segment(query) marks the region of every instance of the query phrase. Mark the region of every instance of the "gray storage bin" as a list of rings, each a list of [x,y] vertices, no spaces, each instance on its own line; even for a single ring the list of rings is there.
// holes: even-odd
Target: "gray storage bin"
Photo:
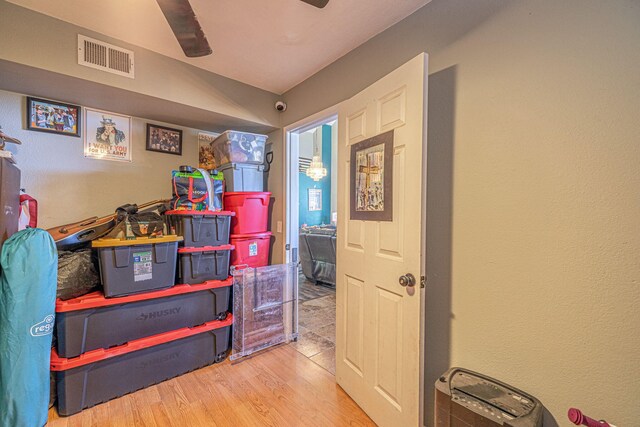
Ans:
[[[196,284],[216,280],[223,280],[229,278],[230,252],[235,249],[233,245],[222,245],[224,246],[195,248],[182,248],[178,251],[180,259],[179,282],[185,284]]]
[[[208,365],[222,361],[226,358],[230,342],[230,332],[233,319],[230,315],[226,320],[210,322],[193,328],[185,328],[133,341],[125,345],[98,352],[87,353],[79,357],[70,359],[62,358],[53,351],[51,359],[51,370],[55,372],[58,401],[58,413],[62,416],[72,415],[84,409]]]
[[[215,320],[222,320],[226,318],[230,303],[231,279],[218,282],[211,282],[199,285],[179,285],[170,289],[118,298],[105,298],[101,292],[96,292],[66,301],[58,300],[56,304],[56,324],[57,352],[60,357],[71,358],[96,349],[105,349],[142,338],[186,327],[191,327]]]
[[[98,250],[101,278],[105,297],[113,297],[157,290],[172,287],[175,283],[176,266],[178,243],[183,238],[173,235],[154,238],[140,238],[133,240],[109,239],[99,239],[92,242],[92,247]]]
[[[223,173],[225,182],[225,191],[232,192],[264,192],[266,187],[265,180],[265,167],[263,164],[229,163],[217,169]]]
[[[221,211],[217,212],[203,211],[174,210],[165,213],[165,220],[170,233],[183,237],[185,247],[200,247],[225,245],[229,243],[231,217],[236,215],[234,212]]]

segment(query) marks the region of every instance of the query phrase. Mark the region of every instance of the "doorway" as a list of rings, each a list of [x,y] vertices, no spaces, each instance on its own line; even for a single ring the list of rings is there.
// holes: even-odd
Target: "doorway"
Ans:
[[[299,284],[299,339],[293,345],[297,351],[335,376],[336,302],[336,242],[338,230],[337,216],[337,116],[330,116],[303,124],[287,132],[287,231],[288,261],[298,262]]]

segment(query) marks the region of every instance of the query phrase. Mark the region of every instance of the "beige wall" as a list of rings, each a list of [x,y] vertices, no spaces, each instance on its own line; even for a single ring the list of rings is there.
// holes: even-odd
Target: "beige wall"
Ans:
[[[171,198],[171,171],[183,164],[196,165],[198,160],[197,139],[197,130],[168,124],[164,125],[183,130],[183,152],[181,156],[146,151],[146,120],[134,117],[132,127],[132,163],[88,159],[83,156],[83,139],[79,138],[25,130],[25,96],[0,90],[0,123],[6,133],[21,140],[23,144],[19,146],[8,145],[13,153],[22,172],[22,187],[39,202],[39,227],[46,228],[76,221],[92,216],[103,216],[114,212],[115,208],[126,203],[142,203],[160,198]]]
[[[566,410],[574,405],[597,418],[604,418],[620,426],[637,425],[640,414],[637,398],[640,394],[640,171],[640,72],[640,4],[636,1],[563,0],[499,1],[436,0],[284,95],[289,106],[283,124],[291,123],[345,99],[422,51],[430,53],[427,302],[427,398],[430,404],[432,383],[450,365],[462,366],[497,377],[537,396],[550,411],[545,416],[545,426],[568,425]]]
[[[283,134],[282,130],[276,130],[268,135],[269,150],[273,152],[273,161],[271,165],[271,169],[268,175],[268,189],[272,194],[272,200],[270,224],[271,230],[274,236],[274,242],[272,246],[271,260],[272,264],[284,263],[284,240],[285,236],[284,232],[277,232],[277,223],[282,222],[284,231],[285,215],[285,170],[284,166],[285,160],[283,138]]]

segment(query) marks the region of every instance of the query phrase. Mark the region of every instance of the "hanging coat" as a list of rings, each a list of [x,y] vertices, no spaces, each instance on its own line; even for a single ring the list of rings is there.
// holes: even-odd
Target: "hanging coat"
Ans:
[[[55,315],[55,303],[57,280],[57,251],[53,240],[49,233],[41,229],[29,228],[18,232],[5,242],[1,249],[0,258],[0,427],[43,427],[47,421],[50,388],[49,371],[52,337]]]

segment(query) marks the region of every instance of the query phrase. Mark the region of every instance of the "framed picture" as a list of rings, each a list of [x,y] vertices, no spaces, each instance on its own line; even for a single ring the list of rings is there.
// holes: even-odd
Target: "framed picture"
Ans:
[[[87,158],[116,161],[131,161],[131,117],[115,113],[87,108],[85,108],[84,119],[84,153]]]
[[[322,189],[308,188],[308,211],[322,211]]]
[[[216,164],[215,163],[212,149],[211,144],[218,135],[211,134],[200,132],[198,134],[199,160],[199,168],[207,170],[215,169]]]
[[[177,155],[182,155],[182,130],[169,128],[157,125],[147,124],[146,150]]]
[[[394,134],[392,130],[352,145],[350,160],[350,219],[354,220],[377,221],[393,221],[392,203],[393,199],[393,148]]]
[[[81,108],[80,106],[31,97],[27,97],[26,121],[28,130],[38,131],[70,136],[80,137],[80,120]]]

